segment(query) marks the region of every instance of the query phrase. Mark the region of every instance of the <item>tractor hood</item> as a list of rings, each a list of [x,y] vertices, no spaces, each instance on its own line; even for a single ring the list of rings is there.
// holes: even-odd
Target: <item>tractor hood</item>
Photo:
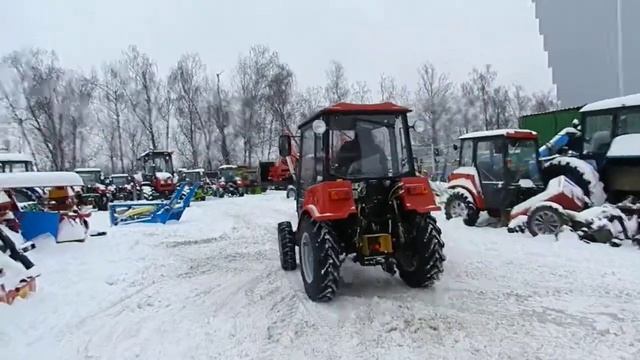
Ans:
[[[165,172],[156,172],[155,175],[156,178],[163,181],[168,181],[166,180],[172,179],[173,176],[169,173]]]
[[[640,157],[640,134],[625,134],[614,138],[607,153],[607,158],[625,158]]]

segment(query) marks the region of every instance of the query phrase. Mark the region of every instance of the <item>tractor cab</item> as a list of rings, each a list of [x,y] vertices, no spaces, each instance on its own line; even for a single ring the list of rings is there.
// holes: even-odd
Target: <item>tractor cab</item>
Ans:
[[[77,168],[73,171],[79,175],[83,182],[82,192],[80,195],[80,204],[84,206],[92,206],[102,211],[107,210],[110,199],[110,195],[108,189],[105,185],[105,179],[101,169],[97,168]]]
[[[184,171],[183,175],[184,177],[184,181],[189,184],[202,183],[205,179],[205,174],[204,169],[190,169],[192,170],[188,170]]]
[[[173,176],[174,170],[171,151],[159,150],[151,150],[142,154],[138,159],[139,165],[141,172],[137,177],[136,181],[139,182],[144,192],[148,194],[150,191],[145,191],[144,187],[151,187],[153,194],[146,197],[155,197],[159,196],[165,198],[169,198],[175,190],[176,186]]]
[[[490,216],[500,218],[516,205],[543,191],[544,187],[538,155],[537,133],[530,131],[505,129],[500,130],[470,133],[460,137],[460,146],[453,147],[460,152],[459,167],[450,174],[448,188],[452,191],[452,195],[448,199],[445,209],[447,217],[464,217],[467,225],[475,225],[479,212],[486,210]]]
[[[299,218],[297,230],[293,231],[289,221],[278,225],[281,267],[285,270],[296,269],[295,246],[299,246],[302,277],[307,295],[314,301],[329,301],[335,294],[338,284],[341,260],[348,257],[363,266],[381,266],[383,270],[391,274],[400,273],[400,277],[411,287],[428,287],[434,284],[442,270],[442,241],[439,236],[440,232],[430,212],[439,210],[427,179],[416,175],[410,137],[410,130],[422,131],[425,127],[421,121],[410,125],[407,118],[410,109],[391,103],[371,104],[338,103],[320,111],[299,125],[299,158],[295,172],[297,208]],[[280,138],[280,156],[286,158],[292,155],[292,136],[283,134]]]
[[[99,184],[103,185],[105,180],[101,169],[97,168],[77,168],[73,171],[80,176],[83,181],[85,187],[92,188]]]
[[[29,172],[34,171],[33,159],[29,156],[25,154],[19,153],[0,153],[0,172],[6,173]]]

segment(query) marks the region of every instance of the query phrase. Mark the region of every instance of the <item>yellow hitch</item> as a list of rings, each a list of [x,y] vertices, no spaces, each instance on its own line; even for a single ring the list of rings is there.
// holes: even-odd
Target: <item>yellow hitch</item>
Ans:
[[[361,239],[360,249],[360,253],[364,256],[372,256],[385,254],[389,254],[393,253],[393,249],[392,242],[390,234],[372,234],[370,235],[363,235]]]

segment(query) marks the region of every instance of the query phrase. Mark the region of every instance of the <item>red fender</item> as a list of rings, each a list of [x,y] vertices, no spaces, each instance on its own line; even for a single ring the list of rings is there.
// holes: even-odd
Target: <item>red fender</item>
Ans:
[[[481,189],[479,189],[477,184],[477,180],[474,175],[470,174],[462,173],[457,173],[453,172],[455,173],[450,174],[448,179],[450,183],[454,182],[447,187],[450,189],[454,189],[459,188],[463,189],[469,193],[472,197],[477,209],[481,210],[485,209],[484,199],[482,193]],[[463,184],[455,184],[456,180],[465,180],[472,185],[470,187]]]
[[[312,186],[306,189],[304,197],[303,208],[303,212],[308,214],[314,221],[329,221],[346,219],[351,215],[357,213],[353,196],[351,181],[327,181]]]
[[[420,213],[428,213],[434,211],[439,211],[440,207],[436,203],[435,197],[429,183],[425,177],[408,177],[402,179],[401,182],[403,189],[400,196],[401,202],[405,210],[411,210]]]

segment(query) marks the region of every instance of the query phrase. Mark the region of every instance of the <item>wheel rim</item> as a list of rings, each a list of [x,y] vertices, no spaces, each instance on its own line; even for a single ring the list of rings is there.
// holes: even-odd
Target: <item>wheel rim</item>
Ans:
[[[314,266],[313,256],[312,243],[309,234],[305,232],[302,236],[301,241],[300,247],[301,257],[301,262],[303,273],[304,278],[307,283],[311,283],[313,280],[313,264]]]
[[[463,218],[467,215],[468,211],[466,204],[459,200],[455,200],[451,203],[450,208],[450,212],[451,216],[455,218],[459,217],[463,217]]]
[[[532,226],[538,234],[557,234],[562,224],[560,220],[557,215],[549,211],[542,211],[535,215],[532,222]]]

